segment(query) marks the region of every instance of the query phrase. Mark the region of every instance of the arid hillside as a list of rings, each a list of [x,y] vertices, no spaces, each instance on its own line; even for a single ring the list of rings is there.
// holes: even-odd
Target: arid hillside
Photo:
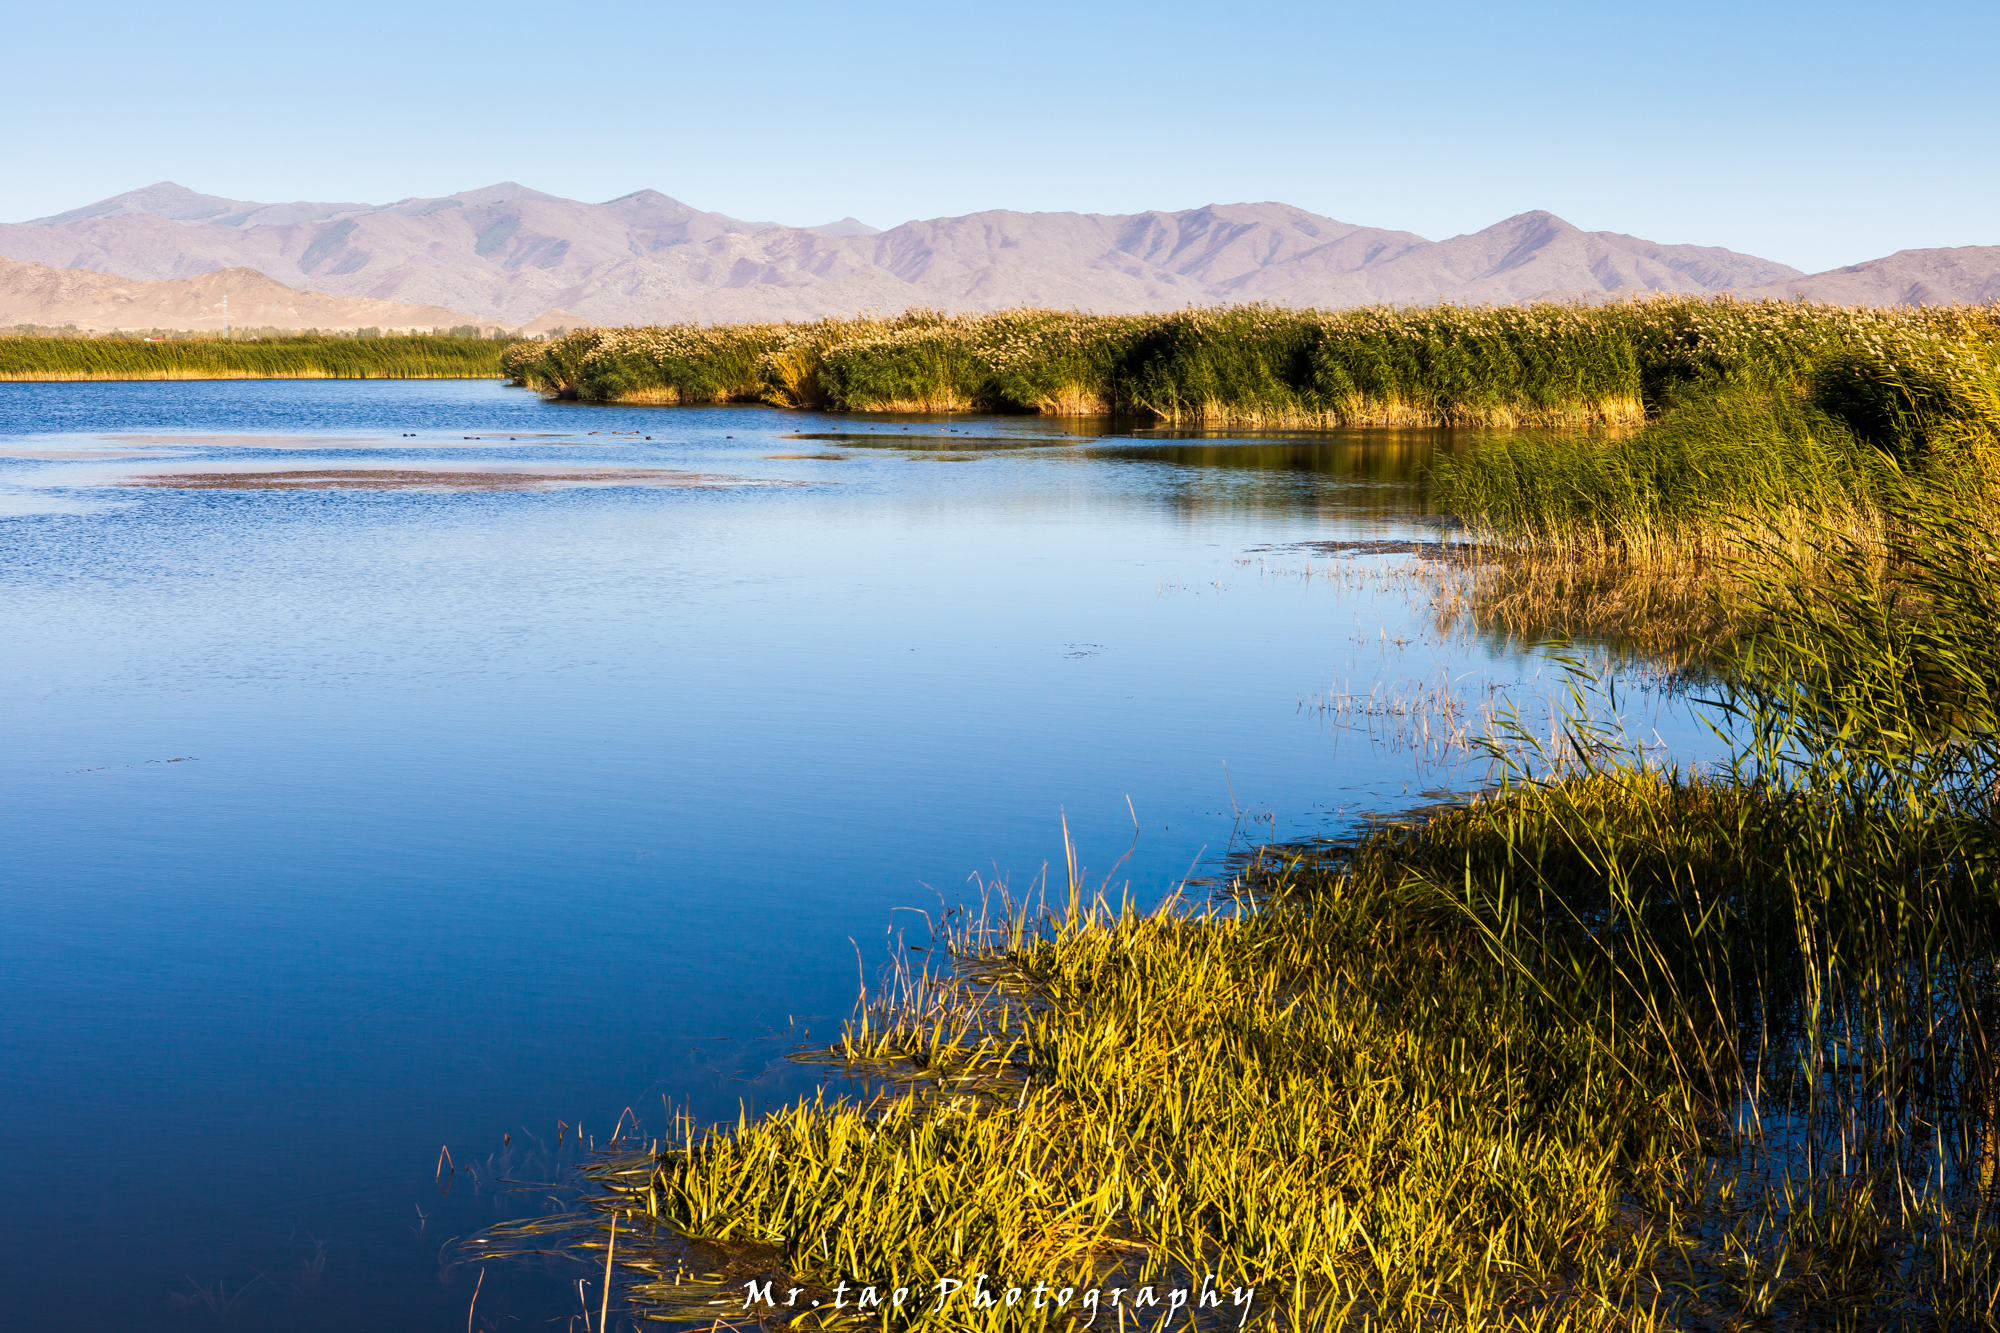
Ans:
[[[224,297],[228,298],[227,319],[233,327],[317,328],[323,330],[441,328],[498,324],[442,307],[362,298],[333,296],[291,288],[255,270],[239,266],[188,278],[148,282],[77,268],[58,268],[0,258],[0,327],[19,325],[64,326],[93,331],[129,329],[219,330],[224,327]]]

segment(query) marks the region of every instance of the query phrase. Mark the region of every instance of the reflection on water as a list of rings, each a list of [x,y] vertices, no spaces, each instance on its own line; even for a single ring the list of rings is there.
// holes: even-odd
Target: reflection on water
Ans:
[[[821,442],[851,447],[898,449],[915,451],[962,450],[981,452],[1006,449],[1045,448],[1059,442],[1040,435],[996,435],[829,432],[786,434],[782,439]]]
[[[1150,431],[1096,443],[1082,453],[1093,460],[1160,465],[1163,475],[1170,476],[1174,508],[1183,514],[1285,510],[1325,518],[1369,516],[1382,521],[1408,524],[1423,521],[1428,508],[1427,470],[1437,456],[1471,447],[1471,433],[1441,430],[1301,431],[1283,437],[1230,435],[1222,432]]]
[[[1310,549],[1290,543],[1423,541],[1422,468],[1461,439],[1438,432],[1210,435],[1026,418],[868,420],[751,408],[659,409],[558,405],[489,383],[0,384],[0,598],[0,800],[11,815],[0,895],[0,1120],[16,1150],[0,1159],[10,1210],[0,1260],[9,1327],[130,1331],[235,1324],[300,1331],[459,1326],[478,1275],[439,1267],[449,1239],[546,1203],[541,1189],[621,1119],[657,1129],[672,1109],[728,1117],[804,1094],[818,1073],[782,1057],[838,1025],[865,968],[888,962],[898,928],[993,881],[1035,885],[1069,825],[1085,860],[1154,895],[1256,839],[1321,837],[1480,776],[1449,730],[1493,700],[1547,688],[1546,668],[1511,645],[1439,637],[1400,547]],[[512,490],[129,490],[116,483],[167,464],[176,472],[656,469],[790,485]],[[523,1267],[484,1274],[480,1319],[536,1325],[576,1313],[572,1274]]]
[[[1096,459],[1161,462],[1183,467],[1313,473],[1419,484],[1435,456],[1471,449],[1485,433],[1450,429],[1351,430],[1240,432],[1153,429],[1084,433],[1014,424],[1009,434],[953,428],[943,432],[918,432],[908,425],[857,430],[787,433],[780,438],[850,447],[927,451],[1071,450]]]
[[[1248,438],[1211,433],[1196,437],[1186,432],[1147,432],[1133,436],[1133,443],[1102,442],[1090,449],[1094,456],[1168,463],[1185,467],[1309,473],[1417,485],[1436,456],[1465,451],[1474,440],[1467,432],[1440,430],[1298,432],[1282,439]]]
[[[1074,421],[1061,427],[1031,419],[999,419],[1005,434],[969,426],[925,431],[908,424],[874,426],[860,430],[789,433],[785,439],[837,447],[903,451],[916,456],[936,455],[959,461],[998,452],[1036,451],[1037,460],[1161,465],[1155,493],[1178,512],[1293,512],[1300,515],[1371,514],[1386,520],[1420,522],[1428,508],[1427,472],[1436,457],[1472,449],[1487,432],[1449,429],[1343,430],[1272,432],[1117,428],[1110,422],[1087,434]],[[825,462],[849,457],[828,454]]]

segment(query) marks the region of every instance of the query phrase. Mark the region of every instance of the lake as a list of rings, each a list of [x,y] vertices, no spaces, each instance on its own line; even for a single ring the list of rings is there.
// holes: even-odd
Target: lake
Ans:
[[[1545,696],[1557,671],[1520,645],[1436,628],[1403,544],[1440,535],[1421,510],[1427,460],[1471,441],[1436,431],[1205,435],[1027,418],[854,418],[742,408],[624,408],[555,404],[493,382],[0,383],[0,729],[0,856],[0,1113],[6,1128],[5,1325],[76,1330],[458,1328],[479,1275],[454,1261],[453,1239],[547,1204],[548,1189],[620,1120],[658,1129],[671,1109],[729,1118],[811,1092],[824,1072],[784,1056],[837,1030],[860,984],[929,933],[924,920],[1001,885],[1029,894],[1070,837],[1097,878],[1153,899],[1256,842],[1332,836],[1479,781],[1485,770],[1452,736],[1491,702]],[[478,1297],[482,1327],[540,1326],[578,1312],[577,1272],[491,1267]],[[1699,752],[1702,724],[1662,698],[1647,721],[1677,753]],[[243,489],[242,473],[321,472],[333,488]],[[156,475],[205,477],[195,488],[129,485]]]

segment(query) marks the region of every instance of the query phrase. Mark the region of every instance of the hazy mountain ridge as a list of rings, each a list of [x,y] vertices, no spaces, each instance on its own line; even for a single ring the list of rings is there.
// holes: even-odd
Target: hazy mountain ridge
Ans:
[[[200,194],[166,181],[60,214],[31,220],[30,225],[53,225],[102,217],[143,214],[180,222],[232,226],[298,223],[350,213],[371,211],[374,206],[361,203],[296,203],[269,205]]]
[[[439,307],[333,296],[295,289],[248,268],[231,268],[189,278],[150,281],[73,268],[63,269],[0,258],[0,325],[72,325],[85,330],[141,329],[220,330],[224,327],[223,297],[228,295],[228,325],[239,329],[261,327],[349,330],[360,328],[446,328],[483,323],[459,312]]]
[[[1882,258],[1821,273],[1793,282],[1778,282],[1755,293],[1786,298],[1796,295],[1837,304],[1899,305],[1978,304],[2000,301],[2000,246],[1965,246],[1900,251]]]
[[[336,296],[426,304],[518,326],[556,310],[570,319],[602,323],[796,318],[923,306],[986,311],[1025,303],[1113,312],[1246,300],[1331,308],[1373,303],[1503,302],[1555,297],[1594,300],[1655,291],[1791,295],[1841,291],[1946,293],[1921,299],[1984,299],[1956,294],[1993,289],[2000,247],[1979,247],[1954,269],[1917,251],[1820,276],[1718,247],[1663,244],[1618,233],[1583,231],[1547,212],[1529,212],[1445,241],[1338,221],[1277,202],[1121,215],[988,211],[877,230],[850,218],[815,228],[776,226],[703,211],[648,188],[599,204],[577,203],[511,183],[386,205],[253,203],[207,196],[166,182],[29,223],[0,225],[0,255],[145,279],[180,279],[241,265],[291,285]]]

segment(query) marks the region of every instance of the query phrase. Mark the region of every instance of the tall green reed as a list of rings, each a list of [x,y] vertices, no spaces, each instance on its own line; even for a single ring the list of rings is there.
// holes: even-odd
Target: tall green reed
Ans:
[[[1600,545],[1723,531],[1733,522],[1787,508],[1818,514],[1867,510],[1898,470],[1881,452],[1859,441],[1841,420],[1790,394],[1763,395],[1734,391],[1686,406],[1636,434],[1581,436],[1534,434],[1489,438],[1468,455],[1440,458],[1432,472],[1434,507],[1469,521],[1480,535],[1522,545]]]
[[[791,323],[578,330],[510,363],[516,379],[553,393],[590,398],[687,402],[753,399],[854,411],[926,409],[1077,413],[1135,412],[1192,424],[1294,426],[1415,425],[1628,425],[1730,389],[1770,392],[1797,389],[1827,360],[1892,337],[1991,339],[1993,316],[1977,310],[1885,310],[1713,297],[1660,296],[1594,306],[1550,303],[1497,307],[1375,307],[1333,312],[1253,305],[1116,317],[1024,308],[983,315],[916,309],[892,316]]]
[[[1749,629],[1756,613],[1752,576],[1830,549],[1826,532],[1837,529],[1848,542],[1880,543],[1886,501],[1913,483],[1960,491],[1968,513],[1990,512],[2000,493],[2000,345],[1975,313],[1947,311],[1897,325],[1870,326],[1817,361],[1800,383],[1758,388],[1754,378],[1701,395],[1679,391],[1675,406],[1636,433],[1500,438],[1436,465],[1432,503],[1463,520],[1476,543],[1478,573],[1460,588],[1474,617],[1519,632],[1606,634],[1693,656],[1709,655]]]

